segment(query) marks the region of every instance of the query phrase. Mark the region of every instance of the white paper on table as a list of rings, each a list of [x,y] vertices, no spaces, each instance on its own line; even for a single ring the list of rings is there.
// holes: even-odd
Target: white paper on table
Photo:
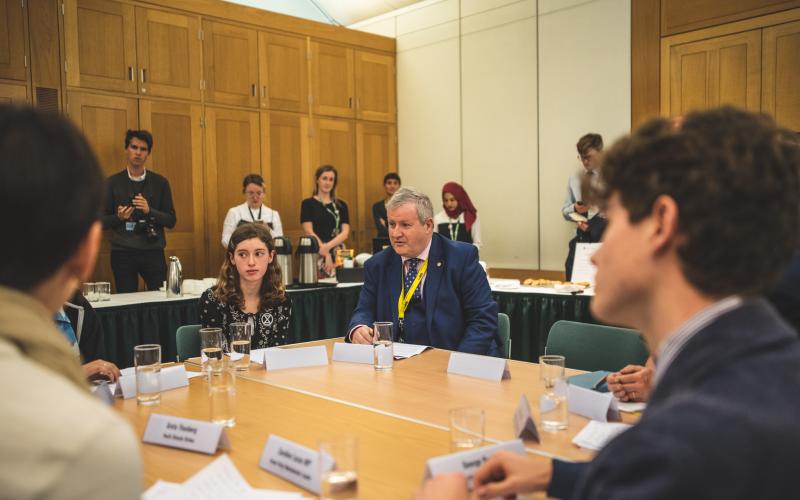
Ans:
[[[604,447],[609,441],[632,426],[630,424],[618,423],[606,423],[592,420],[573,438],[572,443],[582,448],[598,451]]]
[[[624,402],[617,400],[617,404],[619,411],[629,413],[634,413],[643,411],[646,407],[646,402]]]
[[[394,356],[395,359],[405,359],[421,354],[424,350],[431,348],[428,346],[395,342],[394,344],[393,342]]]
[[[194,500],[218,500],[243,498],[251,492],[252,488],[241,475],[227,454],[223,454],[183,483],[183,493],[185,497]]]
[[[172,500],[178,497],[179,499],[182,495],[183,486],[179,483],[175,483],[158,480],[156,483],[143,493],[141,500]]]
[[[589,282],[590,286],[594,286],[596,270],[596,266],[591,262],[591,258],[596,251],[600,248],[601,243],[577,243],[576,248],[573,265],[573,270],[571,278],[571,282]]]

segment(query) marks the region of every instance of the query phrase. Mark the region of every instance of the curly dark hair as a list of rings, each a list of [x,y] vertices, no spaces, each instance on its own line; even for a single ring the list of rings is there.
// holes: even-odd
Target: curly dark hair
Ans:
[[[268,226],[257,222],[253,222],[241,224],[233,233],[229,242],[225,258],[220,270],[217,284],[214,288],[214,294],[222,303],[235,305],[239,307],[243,307],[243,296],[240,285],[240,277],[235,265],[231,264],[231,259],[237,246],[242,242],[254,238],[258,238],[266,245],[269,252],[273,253],[275,249],[274,243]],[[285,300],[285,290],[282,280],[282,270],[274,259],[269,265],[261,285],[259,310],[263,310],[270,306],[281,303]]]
[[[665,119],[652,119],[630,136],[617,141],[606,153],[602,160],[600,183],[585,185],[593,202],[603,206],[614,193],[618,194],[631,222],[636,223],[649,216],[656,198],[664,194],[674,199],[679,209],[679,231],[686,239],[677,250],[686,279],[698,290],[712,297],[721,297],[733,294],[750,295],[761,293],[773,286],[800,242],[800,149],[786,140],[787,132],[777,126],[771,118],[728,107],[689,114],[678,129]]]

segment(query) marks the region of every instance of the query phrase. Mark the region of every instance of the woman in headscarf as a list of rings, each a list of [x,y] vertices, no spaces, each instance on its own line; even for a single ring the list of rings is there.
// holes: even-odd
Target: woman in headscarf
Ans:
[[[449,182],[443,185],[442,192],[443,210],[434,216],[434,224],[438,233],[454,241],[460,241],[473,244],[480,249],[482,244],[480,226],[477,216],[477,210],[462,186],[454,182]]]

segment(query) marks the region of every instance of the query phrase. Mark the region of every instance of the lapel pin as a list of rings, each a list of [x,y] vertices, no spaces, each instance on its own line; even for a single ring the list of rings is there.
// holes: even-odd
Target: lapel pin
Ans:
[[[440,261],[437,262],[437,267],[441,267],[442,266],[442,262]]]

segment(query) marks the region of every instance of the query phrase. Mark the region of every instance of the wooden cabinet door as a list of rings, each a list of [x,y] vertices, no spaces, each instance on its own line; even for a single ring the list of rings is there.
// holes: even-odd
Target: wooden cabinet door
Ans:
[[[348,248],[359,248],[358,231],[361,227],[358,199],[358,182],[355,163],[355,151],[354,122],[349,120],[318,118],[314,119],[312,135],[312,170],[316,170],[320,165],[329,164],[334,166],[338,173],[336,196],[347,204],[348,208],[351,233],[345,244]],[[312,171],[312,189],[314,180]]]
[[[372,214],[372,205],[376,202],[384,199],[383,177],[388,173],[397,171],[397,135],[396,126],[391,124],[356,122],[356,150],[358,189],[359,213],[361,224],[357,231],[360,244],[359,251],[372,253],[372,239],[377,235]]]
[[[311,61],[312,75],[312,87],[313,113],[321,115],[352,118],[354,114],[354,76],[353,49],[314,41],[311,45],[312,49]]]
[[[205,112],[206,175],[205,180],[207,191],[205,219],[208,235],[208,271],[210,276],[216,276],[225,256],[221,240],[223,222],[228,210],[232,207],[243,203],[242,184],[243,178],[249,173],[260,173],[259,112],[206,107]]]
[[[5,104],[17,103],[20,104],[29,102],[27,90],[27,86],[23,84],[14,84],[0,83],[0,105]]]
[[[683,115],[690,111],[706,109],[728,104],[752,111],[759,111],[761,106],[761,30],[754,30],[740,33],[670,46],[667,39],[664,43],[662,53],[662,113],[672,116]]]
[[[763,70],[762,87],[762,111],[768,113],[774,117],[779,124],[792,130],[800,132],[800,22],[794,22],[763,29],[763,57],[762,66]]]
[[[139,105],[141,128],[148,130],[154,135],[154,146],[148,162],[149,168],[167,178],[170,185],[177,221],[175,228],[166,230],[167,246],[165,252],[167,256],[176,255],[181,259],[184,278],[206,278],[204,196],[203,187],[202,130],[200,126],[201,108],[199,104],[189,104],[141,99]]]
[[[395,58],[391,56],[362,51],[355,51],[356,117],[360,119],[396,123],[396,92],[395,69]]]
[[[67,97],[67,109],[69,116],[83,132],[94,151],[103,170],[104,175],[108,176],[118,172],[125,168],[124,138],[127,129],[139,129],[137,100],[133,98],[117,97],[70,91]],[[100,249],[96,266],[91,281],[104,281],[113,282],[110,261],[110,245],[106,236],[104,237]],[[147,167],[151,164],[148,160]]]
[[[64,0],[65,13],[64,20],[67,72],[67,85],[71,86],[133,93],[137,93],[136,70],[135,25],[134,6],[107,0]]]
[[[0,78],[26,81],[28,73],[26,54],[26,44],[27,34],[25,22],[26,15],[25,6],[20,0],[0,0]]]
[[[292,243],[294,249],[303,233],[300,221],[301,200],[310,196],[313,190],[313,175],[310,164],[309,119],[307,115],[285,112],[261,112],[262,161],[262,169],[266,187],[267,205],[278,211],[280,215],[284,234]]]
[[[258,75],[258,56],[257,31],[212,21],[203,20],[203,36],[204,68],[207,97],[208,101],[213,103],[255,107],[259,105],[257,93]]]
[[[197,16],[177,14],[152,9],[136,8],[136,19],[137,56],[139,65],[138,80],[140,94],[197,100],[200,101],[201,59],[201,43],[199,37],[200,22]]]
[[[261,108],[266,109],[300,112],[307,112],[309,99],[308,84],[308,72],[307,41],[304,37],[281,35],[259,31],[259,58],[260,104]]]

